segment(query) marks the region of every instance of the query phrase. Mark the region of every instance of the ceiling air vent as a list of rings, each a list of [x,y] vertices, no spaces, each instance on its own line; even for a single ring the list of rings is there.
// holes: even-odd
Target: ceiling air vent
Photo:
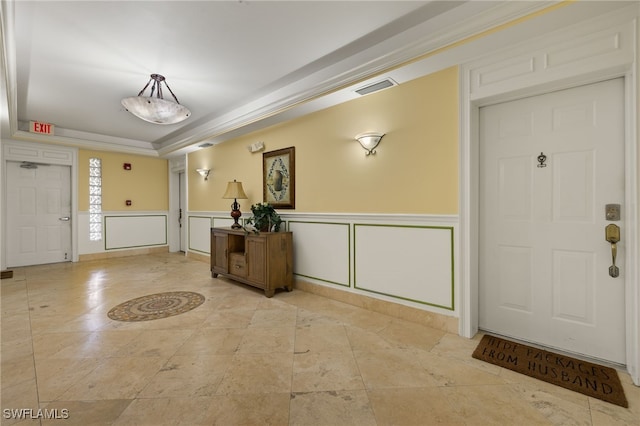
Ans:
[[[209,143],[204,143],[200,145],[197,146],[200,148],[205,148],[213,146],[213,144]]]
[[[388,77],[387,79],[374,83],[356,90],[354,91],[362,96],[368,94],[397,85],[397,83]]]

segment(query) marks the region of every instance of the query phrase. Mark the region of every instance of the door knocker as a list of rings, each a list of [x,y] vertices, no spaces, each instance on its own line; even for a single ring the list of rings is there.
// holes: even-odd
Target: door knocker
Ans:
[[[540,163],[536,166],[539,168],[547,167],[547,164],[545,164],[547,157],[542,151],[541,153],[537,158],[538,163]]]

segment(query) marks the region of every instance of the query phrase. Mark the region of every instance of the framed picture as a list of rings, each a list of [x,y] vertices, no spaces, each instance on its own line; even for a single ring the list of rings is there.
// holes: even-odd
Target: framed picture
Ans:
[[[269,203],[275,208],[290,209],[295,209],[295,146],[274,151],[263,153],[263,201]]]

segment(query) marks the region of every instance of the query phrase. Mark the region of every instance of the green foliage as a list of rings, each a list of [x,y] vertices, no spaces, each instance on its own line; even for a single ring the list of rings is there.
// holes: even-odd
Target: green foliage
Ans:
[[[253,216],[249,218],[246,222],[254,226],[259,231],[270,231],[277,232],[280,230],[280,226],[283,221],[280,216],[270,204],[265,203],[252,204],[251,209]]]

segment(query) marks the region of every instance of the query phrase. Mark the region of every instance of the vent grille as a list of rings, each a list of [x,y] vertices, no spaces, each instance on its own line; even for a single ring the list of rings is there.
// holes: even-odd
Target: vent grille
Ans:
[[[200,145],[197,146],[200,148],[205,148],[213,146],[213,144],[209,143],[204,143]]]
[[[368,94],[384,89],[397,85],[397,83],[388,77],[387,79],[374,83],[356,90],[355,92],[362,96]]]

